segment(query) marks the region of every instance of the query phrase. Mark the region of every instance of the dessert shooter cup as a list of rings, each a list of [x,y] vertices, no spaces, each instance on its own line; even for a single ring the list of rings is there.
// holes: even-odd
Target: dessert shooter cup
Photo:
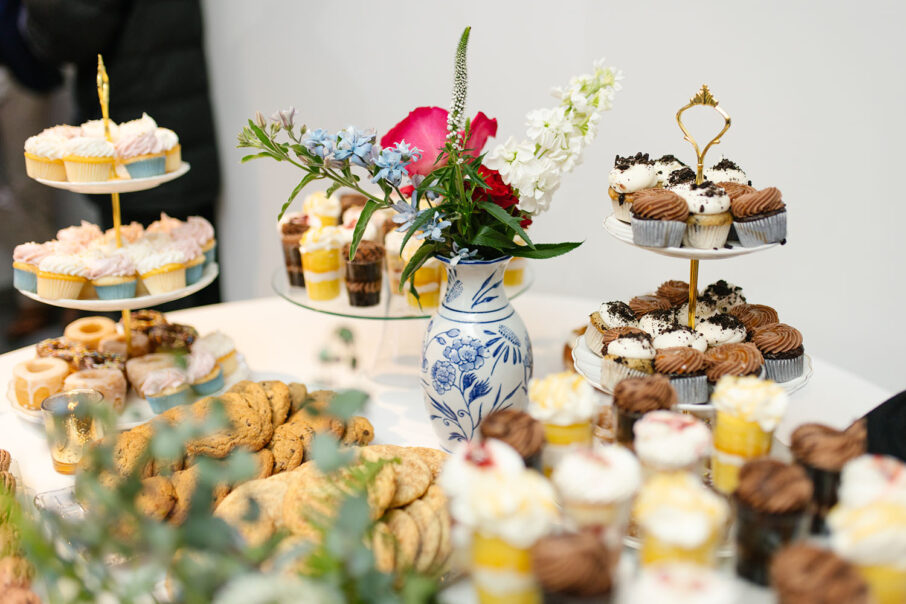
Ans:
[[[737,545],[736,570],[738,575],[758,585],[768,586],[770,577],[769,565],[774,553],[783,546],[796,540],[806,534],[807,518],[804,510],[782,514],[767,513],[757,510],[733,496],[733,503],[736,510],[736,541]]]
[[[531,549],[517,547],[498,537],[487,536],[480,532],[475,532],[472,539],[471,550],[471,573],[478,599],[481,604],[541,604],[542,598],[532,572]]]
[[[444,275],[444,269],[439,261],[432,258],[414,273],[413,284],[419,295],[418,299],[410,292],[407,284],[403,285],[409,305],[417,309],[432,309],[438,307],[440,298],[440,288]]]
[[[634,451],[634,427],[637,421],[641,419],[645,414],[644,412],[634,412],[623,409],[617,405],[613,405],[613,409],[615,421],[615,442],[628,448]]]
[[[504,286],[511,287],[520,286],[524,281],[524,274],[527,261],[523,258],[514,257],[511,260],[504,273]]]
[[[325,301],[335,299],[340,295],[341,269],[340,247],[336,246],[320,249],[306,250],[303,244],[300,250],[305,284],[309,298],[316,301]]]
[[[77,389],[56,394],[45,399],[41,404],[46,432],[54,469],[61,474],[73,474],[82,457],[85,446],[103,437],[103,429],[92,412],[102,404],[103,396],[99,391],[87,389]]]
[[[590,420],[569,425],[560,425],[548,423],[543,423],[545,442],[541,457],[542,472],[548,478],[559,461],[570,450],[576,448],[591,448],[593,441],[593,428]]]
[[[857,565],[857,569],[868,584],[871,592],[877,604],[901,604],[906,601],[906,568],[892,564],[886,565]]]
[[[721,531],[713,530],[706,540],[700,544],[693,546],[687,546],[666,541],[647,531],[643,531],[640,552],[640,561],[642,565],[647,566],[668,562],[682,562],[695,564],[700,566],[711,567],[716,564],[716,551],[721,539]]]
[[[827,513],[838,503],[838,494],[841,478],[841,471],[833,471],[817,468],[797,459],[797,463],[803,467],[814,485],[812,515],[809,525],[809,533],[815,535],[825,535],[830,532],[826,521]]]
[[[719,491],[729,496],[738,486],[739,472],[746,461],[768,455],[771,449],[773,433],[764,431],[757,422],[746,421],[731,414],[718,410],[715,417],[714,429],[714,452],[711,464],[712,485]]]

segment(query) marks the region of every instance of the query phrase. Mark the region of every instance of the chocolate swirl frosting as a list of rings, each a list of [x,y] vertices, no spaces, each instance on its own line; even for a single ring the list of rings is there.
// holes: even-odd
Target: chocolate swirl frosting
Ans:
[[[637,319],[652,311],[657,310],[666,310],[672,307],[671,302],[666,298],[654,295],[643,295],[632,298],[629,303],[629,307],[636,316]]]
[[[632,209],[633,216],[643,219],[654,220],[685,222],[689,213],[688,206],[685,200],[675,192],[664,189],[645,189],[635,193]]]
[[[689,300],[689,284],[683,281],[675,280],[668,280],[660,285],[656,292],[657,296],[668,299],[673,306],[680,306]]]
[[[730,308],[729,313],[740,320],[750,334],[760,327],[778,322],[779,318],[776,310],[769,306],[757,304],[740,304]]]
[[[796,465],[790,465],[775,459],[761,458],[746,463],[741,469],[739,475],[739,483],[734,494],[739,501],[753,509],[772,514],[787,514],[804,510],[812,500],[813,486],[803,467]]]
[[[774,187],[769,187],[764,189],[750,193],[745,194],[735,199],[731,199],[731,213],[736,218],[745,218],[764,215],[778,212],[785,209],[780,190]]]
[[[589,598],[608,594],[612,588],[610,565],[611,561],[607,548],[601,540],[590,532],[582,532],[547,536],[541,539],[531,549],[533,571],[540,585],[546,593],[567,595],[582,598]]]
[[[724,375],[741,376],[746,376],[759,373],[764,363],[763,356],[756,346],[750,343],[736,343],[721,345],[710,349],[705,353],[706,365],[707,365],[706,374],[710,382],[715,383]]]
[[[644,339],[650,340],[650,335],[638,328],[627,326],[622,326],[605,330],[602,335],[603,347],[605,351],[607,346],[616,339],[624,337],[640,337],[644,336]]]
[[[745,184],[732,182],[718,182],[717,185],[724,189],[731,200],[731,204],[734,199],[746,194],[756,192],[755,188]]]
[[[658,350],[654,360],[654,367],[656,372],[671,375],[694,375],[700,373],[705,369],[706,363],[704,354],[698,350],[688,347],[672,347]]]
[[[821,424],[811,423],[801,425],[792,433],[790,447],[791,452],[795,459],[799,462],[818,469],[838,473],[846,462],[865,453],[867,444],[867,432],[864,420],[858,420],[843,432]]]
[[[645,413],[661,409],[670,410],[677,402],[677,396],[667,377],[660,375],[653,375],[649,377],[630,378],[624,379],[615,386],[613,397],[613,404],[628,412],[635,413]]]
[[[490,414],[481,424],[480,430],[483,437],[500,440],[509,445],[514,449],[525,459],[539,453],[544,442],[544,430],[542,424],[527,413],[513,409],[507,409]]]
[[[752,336],[752,341],[763,354],[775,354],[796,351],[802,347],[803,338],[801,333],[795,328],[783,323],[776,323],[756,328]]]
[[[868,604],[871,600],[868,585],[854,566],[831,551],[801,542],[787,546],[776,553],[771,562],[770,571],[772,585],[777,590],[781,603],[786,604],[844,603],[851,604]]]

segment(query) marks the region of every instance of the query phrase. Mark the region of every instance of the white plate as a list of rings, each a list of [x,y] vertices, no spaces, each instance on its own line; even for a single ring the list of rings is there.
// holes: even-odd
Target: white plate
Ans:
[[[52,300],[41,297],[34,293],[18,290],[22,294],[32,299],[48,305],[79,310],[106,312],[147,308],[186,297],[204,288],[213,282],[219,274],[219,267],[217,263],[212,263],[204,269],[201,279],[192,285],[185,288],[162,294],[108,300],[92,299],[62,299]]]
[[[103,194],[136,192],[153,188],[182,176],[189,171],[190,165],[186,162],[182,162],[179,168],[175,171],[152,177],[129,179],[119,179],[97,182],[82,182],[56,181],[38,178],[34,179],[45,185],[78,193],[89,194]]]
[[[572,356],[577,372],[581,375],[594,387],[605,394],[612,395],[612,390],[601,385],[600,382],[601,358],[594,354],[585,341],[584,336],[579,336],[573,349]],[[794,393],[805,386],[814,373],[810,355],[804,354],[803,373],[800,377],[778,384],[790,394]],[[690,410],[705,411],[713,408],[709,402],[702,404],[680,404],[676,406],[681,410]]]
[[[737,242],[728,243],[729,247],[718,249],[704,249],[673,247],[661,248],[638,246],[633,240],[631,226],[616,219],[614,215],[609,215],[604,222],[604,229],[615,238],[626,243],[652,252],[671,257],[700,260],[729,258],[765,250],[777,246],[778,242],[749,248],[743,247]]]
[[[133,389],[129,388],[123,410],[117,420],[117,430],[126,430],[147,422],[156,416],[147,400],[138,396]],[[43,417],[41,410],[30,410],[20,406],[13,392],[14,387],[12,379],[8,384],[7,397],[13,411],[21,418],[32,423],[43,425]],[[236,371],[225,379],[224,388],[213,394],[219,394],[236,383],[245,379],[249,379],[249,375],[256,375],[251,372],[243,355],[240,352],[237,356],[238,366]]]

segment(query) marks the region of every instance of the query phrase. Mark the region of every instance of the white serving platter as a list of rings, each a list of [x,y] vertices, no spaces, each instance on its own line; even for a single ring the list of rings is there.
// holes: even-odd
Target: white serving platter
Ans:
[[[33,179],[44,185],[83,194],[103,194],[136,192],[153,188],[182,176],[190,170],[190,164],[182,162],[179,168],[175,171],[152,177],[129,179],[114,179],[106,181],[92,182],[81,182],[57,181],[38,178]]]

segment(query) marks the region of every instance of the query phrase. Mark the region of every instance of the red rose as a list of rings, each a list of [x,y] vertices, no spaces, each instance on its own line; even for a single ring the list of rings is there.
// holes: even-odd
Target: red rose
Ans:
[[[519,200],[515,195],[513,189],[503,181],[498,172],[481,165],[478,169],[479,174],[489,188],[487,189],[476,188],[473,194],[473,199],[477,201],[488,200],[504,209],[515,211]]]

